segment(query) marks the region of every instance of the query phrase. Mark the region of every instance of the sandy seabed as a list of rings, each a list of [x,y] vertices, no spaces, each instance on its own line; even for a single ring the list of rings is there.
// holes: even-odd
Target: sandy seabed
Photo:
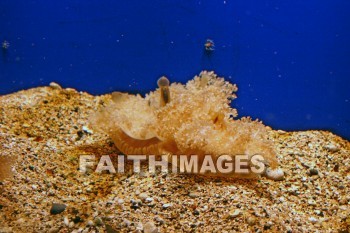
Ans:
[[[326,131],[304,131],[298,132],[272,131],[270,137],[273,141],[278,155],[279,163],[285,174],[283,181],[272,181],[263,177],[257,180],[242,180],[211,178],[194,175],[166,174],[159,173],[149,174],[146,170],[137,175],[131,171],[131,163],[125,174],[99,174],[92,172],[85,174],[79,172],[79,155],[104,155],[119,154],[118,150],[107,136],[88,130],[88,116],[110,100],[110,95],[94,96],[68,88],[63,90],[57,83],[49,86],[31,89],[0,97],[0,163],[2,167],[0,175],[0,233],[7,232],[179,232],[350,232],[350,142]]]

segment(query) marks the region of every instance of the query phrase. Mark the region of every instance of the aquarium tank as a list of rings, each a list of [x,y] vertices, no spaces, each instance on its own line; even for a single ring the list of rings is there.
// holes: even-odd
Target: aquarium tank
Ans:
[[[327,1],[227,0],[212,0],[174,1],[166,0],[134,1],[89,0],[85,1],[0,0],[0,9],[0,232],[266,232],[348,232],[350,228],[349,194],[350,186],[350,1],[342,0]],[[242,158],[247,161],[239,166]]]

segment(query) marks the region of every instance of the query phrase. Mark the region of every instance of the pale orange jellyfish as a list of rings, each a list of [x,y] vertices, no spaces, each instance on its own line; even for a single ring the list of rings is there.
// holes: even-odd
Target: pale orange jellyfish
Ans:
[[[170,84],[168,79],[163,77],[158,80],[158,89],[148,94],[144,98],[139,95],[134,95],[118,92],[112,93],[112,101],[100,111],[92,116],[90,121],[93,128],[106,133],[110,136],[119,150],[126,155],[144,154],[149,155],[198,155],[201,159],[205,155],[210,155],[215,159],[222,155],[228,155],[234,158],[237,155],[262,155],[264,159],[263,163],[274,169],[277,165],[276,153],[273,144],[268,138],[268,128],[259,121],[253,121],[249,118],[233,119],[237,114],[236,109],[231,108],[230,103],[236,96],[237,87],[221,78],[217,77],[214,73],[205,71],[185,85],[174,83]],[[249,177],[257,177],[256,173],[242,174],[231,173],[229,174],[208,174],[216,176]]]

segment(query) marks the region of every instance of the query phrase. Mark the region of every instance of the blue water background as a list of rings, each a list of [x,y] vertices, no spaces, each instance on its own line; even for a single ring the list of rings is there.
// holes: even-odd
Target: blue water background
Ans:
[[[250,116],[261,119],[266,124],[276,129],[291,130],[325,129],[350,139],[350,0],[295,0],[291,1],[269,0],[237,0],[199,1],[183,0],[129,1],[93,0],[82,1],[72,0],[49,1],[45,0],[30,1],[0,0],[0,41],[8,40],[10,47],[3,51],[0,60],[0,95],[32,87],[47,85],[53,80],[65,87],[71,87],[94,94],[101,94],[118,90],[145,93],[156,88],[156,81],[161,75],[165,75],[173,82],[185,82],[203,70],[214,70],[218,74],[237,84],[239,88],[238,97],[232,105],[238,108],[239,116]],[[215,41],[215,50],[212,54],[205,53],[203,45],[208,37]]]

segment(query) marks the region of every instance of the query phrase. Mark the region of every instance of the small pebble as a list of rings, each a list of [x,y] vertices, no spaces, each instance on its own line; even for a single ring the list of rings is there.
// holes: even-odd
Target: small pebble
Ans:
[[[60,229],[56,227],[53,227],[49,229],[48,233],[58,233]]]
[[[189,195],[189,197],[194,198],[198,197],[199,196],[197,192],[190,192]]]
[[[96,217],[94,220],[94,222],[96,226],[100,226],[104,224],[101,218],[100,217]]]
[[[94,132],[86,126],[83,126],[82,129],[82,131],[88,134],[92,134]]]
[[[155,221],[161,223],[159,224],[164,224],[165,221],[160,217],[158,216],[157,215],[154,219]]]
[[[308,204],[312,206],[316,206],[316,202],[312,199],[309,199],[311,200],[308,200]]]
[[[140,193],[139,196],[140,199],[144,201],[144,199],[145,201],[147,197],[148,199],[148,195],[145,193]]]
[[[167,204],[163,204],[162,208],[163,206],[163,209],[166,209],[172,206],[172,204],[168,203]]]
[[[153,222],[147,222],[144,226],[143,228],[144,232],[145,233],[158,233],[158,229]]]
[[[75,216],[73,220],[74,224],[75,223],[83,222],[83,221],[79,216]]]
[[[314,212],[319,216],[324,217],[324,216],[323,212],[319,210],[315,210]]]
[[[123,219],[123,222],[127,227],[131,225],[131,221],[130,221],[127,219]]]
[[[264,229],[264,230],[268,230],[272,227],[273,223],[270,221],[266,223],[265,222]]]
[[[200,213],[197,209],[193,211],[193,215],[199,215]]]
[[[247,218],[247,221],[248,225],[252,226],[255,225],[256,221],[256,218],[252,216],[251,216]]]
[[[107,225],[105,225],[106,233],[117,233],[117,231],[113,229],[113,227],[109,225],[105,224]]]
[[[65,204],[53,203],[51,209],[50,208],[50,213],[53,214],[53,215],[62,213],[66,208],[66,205]]]
[[[238,217],[241,213],[241,211],[237,209],[235,210],[232,212],[232,210],[229,214],[229,217],[233,218]]]
[[[284,179],[284,173],[282,169],[275,169],[273,170],[269,168],[267,168],[266,171],[266,177],[269,179],[276,181],[280,181]]]
[[[329,144],[329,145],[324,146],[324,149],[326,149],[331,152],[338,152],[340,150],[337,146],[333,144]]]
[[[64,219],[64,224],[67,226],[69,226],[69,221],[67,216],[65,216]]]
[[[318,175],[318,170],[314,168],[313,168],[309,170],[309,174],[310,176],[317,175]]]
[[[136,223],[135,224],[136,230],[143,231],[144,227],[143,229],[143,224],[140,222]]]
[[[309,220],[310,222],[315,223],[317,222],[317,219],[314,217],[310,217]]]

